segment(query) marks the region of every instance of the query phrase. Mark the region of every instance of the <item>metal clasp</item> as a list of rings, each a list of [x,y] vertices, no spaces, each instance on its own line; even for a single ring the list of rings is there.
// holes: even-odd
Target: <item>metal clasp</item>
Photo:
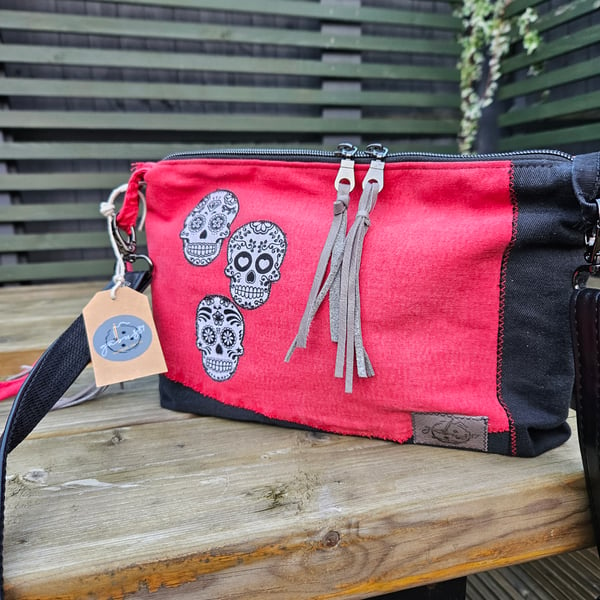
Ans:
[[[372,143],[366,146],[365,152],[374,158],[378,160],[384,160],[387,156],[389,151],[388,148],[384,146],[380,143]]]
[[[124,255],[135,253],[137,246],[137,241],[135,227],[131,227],[128,235],[126,239],[123,236],[120,229],[117,224],[117,218],[115,213],[111,219],[110,225],[112,234],[113,237],[121,254]]]

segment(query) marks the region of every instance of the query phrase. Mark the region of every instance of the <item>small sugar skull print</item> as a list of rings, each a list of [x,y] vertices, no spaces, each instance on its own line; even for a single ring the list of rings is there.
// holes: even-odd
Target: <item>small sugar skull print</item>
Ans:
[[[196,327],[196,344],[202,355],[203,368],[209,377],[218,382],[230,379],[236,371],[240,357],[244,351],[242,343],[244,336],[245,327],[243,318],[239,310],[232,301],[221,295],[209,295],[202,299],[197,308]]]
[[[280,279],[280,270],[287,248],[287,241],[284,233],[277,225],[269,221],[253,221],[242,226],[233,233],[229,241],[227,251],[227,265],[224,273],[230,280],[230,289],[233,300],[241,307],[247,309],[254,309],[260,307],[268,300],[271,290],[271,285]]]
[[[186,217],[180,237],[183,241],[183,252],[186,259],[194,266],[206,266],[216,259],[221,249],[223,241],[230,235],[230,227],[239,210],[239,201],[233,193],[227,190],[217,190],[204,197]]]

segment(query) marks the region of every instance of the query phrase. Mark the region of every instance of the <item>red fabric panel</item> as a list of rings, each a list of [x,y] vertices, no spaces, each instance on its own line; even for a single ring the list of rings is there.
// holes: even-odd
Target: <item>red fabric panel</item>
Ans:
[[[365,240],[360,277],[363,340],[374,367],[375,377],[363,380],[355,376],[353,394],[344,394],[344,381],[333,376],[336,346],[330,339],[328,307],[325,301],[313,322],[306,349],[297,349],[289,363],[283,362],[305,306],[317,262],[331,222],[337,164],[225,160],[162,161],[146,173],[148,210],[147,222],[149,253],[156,265],[152,300],[169,370],[168,377],[220,401],[282,419],[347,434],[366,434],[402,442],[412,436],[410,412],[420,411],[489,416],[489,432],[507,431],[507,416],[496,397],[499,286],[503,253],[511,241],[512,217],[509,162],[449,163],[388,163],[385,169],[385,186],[371,215],[371,225]],[[193,266],[184,257],[180,235],[186,218],[203,197],[216,190],[230,190],[239,200],[239,211],[231,226],[231,232],[252,221],[267,220],[276,223],[287,236],[287,248],[279,280],[273,283],[267,303],[253,309],[238,309],[244,320],[243,352],[233,377],[217,382],[206,375],[196,341],[196,312],[199,302],[210,293],[231,298],[227,268],[227,239],[216,259],[206,266]],[[361,191],[358,184],[351,197],[348,220],[351,225]],[[368,166],[355,167],[360,182]]]

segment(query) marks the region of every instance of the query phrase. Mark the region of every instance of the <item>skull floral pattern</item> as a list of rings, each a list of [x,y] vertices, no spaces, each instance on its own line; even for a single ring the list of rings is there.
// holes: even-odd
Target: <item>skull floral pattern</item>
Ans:
[[[225,269],[225,275],[230,278],[230,289],[233,300],[241,307],[247,309],[255,309],[264,304],[269,298],[272,284],[280,279],[280,270],[287,248],[287,241],[284,233],[277,225],[269,221],[260,220],[247,223],[242,226],[233,233],[229,241],[227,251],[227,265]]]
[[[186,217],[180,237],[183,241],[183,252],[186,259],[194,266],[206,266],[216,259],[221,249],[222,243],[229,235],[231,225],[239,210],[239,202],[235,194],[227,190],[217,190],[204,197]]]
[[[197,347],[202,353],[203,368],[209,377],[218,382],[230,379],[237,369],[239,358],[244,353],[243,342],[245,326],[243,318],[239,310],[231,300],[221,295],[209,295],[202,299],[197,307],[196,327]]]

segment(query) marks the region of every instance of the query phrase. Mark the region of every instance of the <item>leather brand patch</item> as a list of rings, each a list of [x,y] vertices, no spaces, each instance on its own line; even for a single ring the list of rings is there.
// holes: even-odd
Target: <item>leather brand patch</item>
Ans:
[[[487,451],[488,443],[488,418],[483,416],[468,416],[439,413],[412,413],[413,429],[413,440],[415,444],[420,444]]]

